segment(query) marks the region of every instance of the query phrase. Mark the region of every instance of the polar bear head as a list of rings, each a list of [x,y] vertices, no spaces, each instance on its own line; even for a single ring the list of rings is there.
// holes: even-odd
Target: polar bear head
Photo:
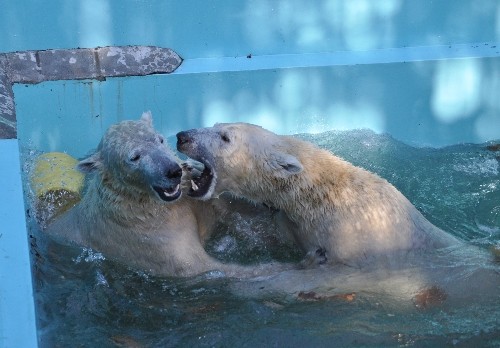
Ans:
[[[250,198],[258,198],[252,196],[253,187],[258,191],[285,184],[287,179],[302,172],[303,167],[298,158],[291,154],[282,137],[275,134],[258,126],[245,123],[228,123],[224,124],[217,124],[212,127],[188,130],[177,134],[177,149],[191,158],[204,164],[204,169],[200,176],[194,180],[188,195],[200,199],[208,199],[225,191]]]
[[[115,194],[132,198],[136,200],[151,196],[162,201],[171,202],[179,198],[181,194],[181,182],[182,170],[177,162],[176,156],[167,146],[162,135],[156,132],[152,125],[152,117],[150,112],[145,112],[138,121],[123,121],[110,127],[104,135],[95,153],[80,162],[76,168],[85,173],[96,173],[105,187]]]

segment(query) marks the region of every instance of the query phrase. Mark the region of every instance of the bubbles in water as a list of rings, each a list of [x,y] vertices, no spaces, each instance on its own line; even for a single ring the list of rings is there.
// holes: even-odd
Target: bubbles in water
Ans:
[[[83,248],[81,254],[73,260],[77,264],[82,262],[83,261],[89,263],[99,262],[100,261],[105,260],[105,258],[103,254],[99,252],[97,252],[90,248]]]
[[[109,285],[103,273],[99,270],[97,270],[96,275],[96,284],[98,285],[109,286]]]
[[[498,160],[493,158],[485,158],[487,159],[479,158],[472,158],[465,161],[465,163],[455,164],[453,166],[454,171],[462,172],[468,175],[486,175],[495,176],[499,174],[498,170],[499,166]]]
[[[233,237],[229,236],[224,236],[223,238],[216,242],[215,246],[214,247],[215,252],[219,253],[230,252],[235,250],[237,246],[236,240]]]

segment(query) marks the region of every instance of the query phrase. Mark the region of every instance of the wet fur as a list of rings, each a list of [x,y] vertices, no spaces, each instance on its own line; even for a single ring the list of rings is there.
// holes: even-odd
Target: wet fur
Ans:
[[[223,271],[227,276],[238,277],[246,277],[271,273],[280,270],[290,268],[290,266],[276,263],[248,266],[221,263],[207,254],[203,247],[203,242],[209,235],[217,217],[221,215],[220,208],[224,208],[221,202],[203,202],[194,200],[184,195],[172,202],[164,202],[150,186],[158,185],[174,192],[176,186],[181,180],[175,176],[178,159],[163,142],[160,135],[153,129],[151,116],[145,113],[139,121],[125,121],[111,127],[104,136],[96,152],[80,162],[79,169],[86,173],[86,187],[81,202],[63,215],[47,228],[45,232],[63,242],[68,242],[92,248],[103,253],[105,257],[115,260],[139,270],[143,270],[155,275],[168,276],[190,276],[213,270]],[[136,159],[137,152],[140,152],[140,160]]]
[[[297,242],[308,255],[324,254],[328,260],[315,268],[301,271],[287,271],[271,278],[263,278],[242,284],[238,290],[252,295],[278,292],[298,295],[305,292],[349,293],[354,291],[384,293],[403,300],[425,298],[422,294],[436,293],[453,300],[467,301],[472,298],[497,301],[500,282],[498,267],[492,264],[490,256],[482,250],[466,244],[431,224],[394,186],[376,175],[353,165],[312,144],[292,137],[280,136],[254,125],[238,123],[234,124],[217,124],[213,127],[190,130],[178,134],[178,150],[195,159],[209,164],[217,175],[203,200],[227,191],[257,202],[262,202],[281,210],[281,227],[291,232]],[[468,290],[469,284],[478,284],[475,294]]]

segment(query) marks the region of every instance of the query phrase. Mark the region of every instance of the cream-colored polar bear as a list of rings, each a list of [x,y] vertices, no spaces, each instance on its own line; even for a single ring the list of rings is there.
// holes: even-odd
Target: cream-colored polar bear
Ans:
[[[458,240],[431,224],[394,186],[376,175],[355,166],[312,144],[292,137],[280,136],[255,125],[238,123],[234,124],[218,124],[211,128],[186,131],[178,134],[178,150],[206,165],[204,173],[189,192],[191,196],[205,199],[216,196],[225,191],[276,207],[286,214],[289,219],[287,226],[292,232],[296,240],[306,253],[312,255],[320,253],[325,255],[329,263],[361,267],[380,262],[385,264],[399,261],[410,253],[418,253],[459,244]]]
[[[110,127],[103,137],[95,153],[78,163],[78,169],[86,174],[86,188],[81,201],[47,228],[46,232],[62,241],[68,241],[100,251],[107,257],[138,269],[162,276],[189,276],[213,270],[223,271],[227,276],[244,277],[270,273],[290,267],[276,263],[248,266],[221,263],[207,254],[203,247],[203,242],[221,212],[213,203],[198,201],[182,196],[181,185],[182,171],[178,159],[165,143],[163,137],[153,129],[151,113],[144,113],[139,121],[124,121]]]
[[[270,292],[287,293],[296,298],[315,299],[333,294],[355,292],[389,294],[391,299],[410,300],[422,307],[442,302],[448,297],[448,303],[465,304],[480,300],[497,302],[500,279],[498,267],[492,264],[487,252],[462,242],[431,224],[394,186],[376,175],[355,166],[307,142],[289,136],[280,136],[255,125],[238,123],[234,124],[217,124],[213,127],[189,130],[177,134],[177,150],[206,165],[199,179],[193,180],[189,195],[203,201],[227,191],[280,209],[283,222],[312,260],[319,255],[322,265],[303,270],[286,271],[272,277],[266,277],[242,284],[238,291],[253,295],[262,295]]]

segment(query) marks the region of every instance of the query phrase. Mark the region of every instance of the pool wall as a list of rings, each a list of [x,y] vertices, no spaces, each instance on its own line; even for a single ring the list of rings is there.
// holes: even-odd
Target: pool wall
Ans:
[[[0,169],[0,180],[3,184],[0,188],[0,218],[3,223],[0,232],[0,347],[36,347],[35,315],[33,303],[29,250],[28,246],[20,169],[18,143],[16,139],[0,140],[0,150],[2,165]]]
[[[500,138],[500,4],[494,0],[453,2],[424,0],[412,1],[325,0],[306,5],[301,2],[248,0],[236,2],[224,1],[117,1],[93,0],[40,2],[33,0],[20,2],[8,1],[0,3],[0,28],[5,34],[0,42],[0,54],[55,49],[88,48],[95,51],[104,46],[147,45],[175,50],[184,60],[173,74],[113,78],[89,75],[82,81],[15,81],[14,88],[16,118],[0,117],[0,128],[5,130],[0,141],[2,193],[0,197],[0,214],[3,222],[0,232],[0,347],[36,347],[36,333],[21,177],[19,150],[27,147],[42,151],[64,151],[79,158],[95,147],[105,129],[116,121],[138,117],[144,110],[152,110],[156,127],[167,135],[174,135],[178,130],[228,121],[246,121],[260,124],[279,133],[317,132],[335,129],[369,128],[378,132],[386,132],[400,140],[416,145],[443,146],[463,142],[481,142]],[[52,71],[54,75],[62,63],[52,60]]]

